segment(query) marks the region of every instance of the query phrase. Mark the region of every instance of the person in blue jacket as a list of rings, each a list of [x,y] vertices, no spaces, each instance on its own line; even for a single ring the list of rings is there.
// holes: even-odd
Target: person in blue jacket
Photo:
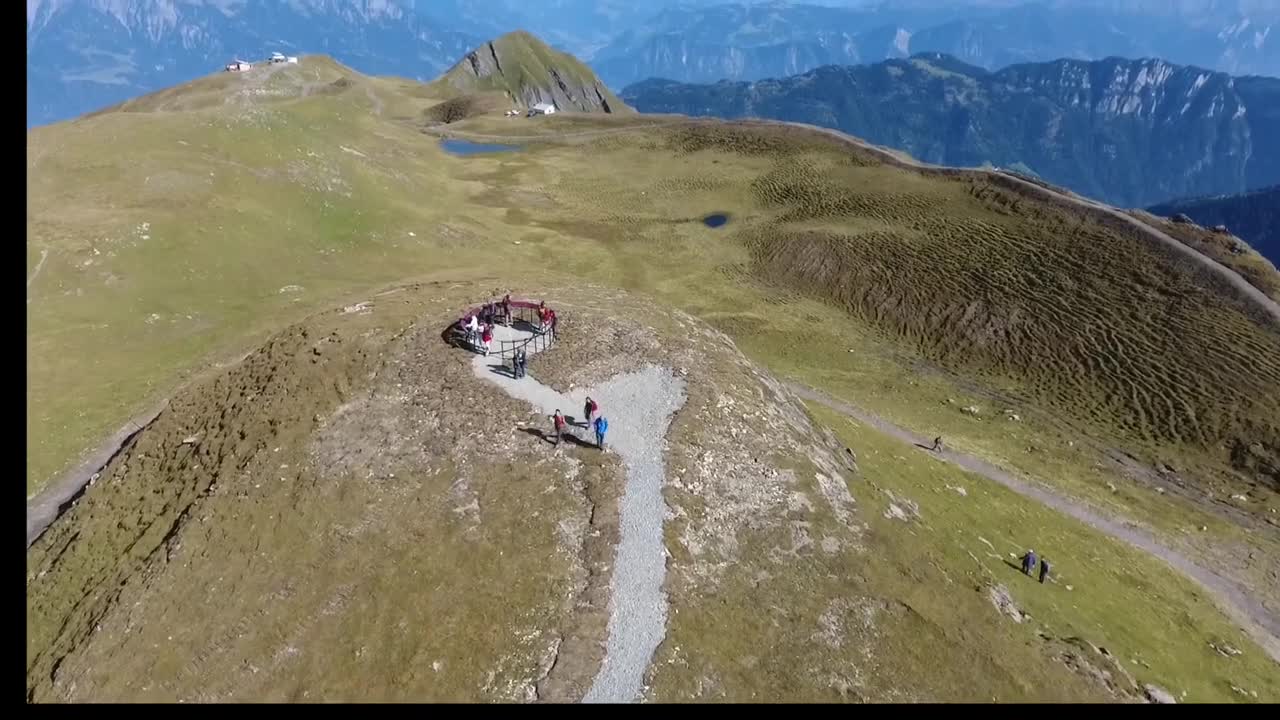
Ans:
[[[1035,566],[1037,561],[1037,557],[1034,551],[1029,549],[1025,555],[1021,557],[1022,565],[1022,570],[1024,574],[1030,576],[1032,570]]]
[[[605,436],[608,426],[607,420],[602,416],[597,416],[594,422],[594,427],[598,448],[603,449]]]

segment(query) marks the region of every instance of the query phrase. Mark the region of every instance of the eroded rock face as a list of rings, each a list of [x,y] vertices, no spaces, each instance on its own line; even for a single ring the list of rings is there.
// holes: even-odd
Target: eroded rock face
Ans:
[[[546,68],[548,77],[542,85],[537,78],[532,83],[522,69],[518,78],[515,68],[519,63],[513,58],[504,58],[504,53],[499,44],[489,42],[466,55],[462,64],[476,79],[501,78],[515,101],[526,107],[531,107],[540,103],[551,103],[559,110],[612,113],[617,109],[611,105],[606,87],[592,76],[590,81],[585,82],[580,78],[581,70],[567,66],[561,67],[554,65]]]
[[[988,588],[988,595],[993,605],[1002,613],[1006,615],[1015,622],[1020,623],[1024,620],[1025,616],[1015,603],[1007,588],[1003,585],[996,585]]]

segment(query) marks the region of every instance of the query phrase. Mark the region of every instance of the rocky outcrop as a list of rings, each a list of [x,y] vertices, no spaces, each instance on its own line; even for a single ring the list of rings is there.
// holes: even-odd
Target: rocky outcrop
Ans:
[[[484,90],[502,91],[517,105],[528,107],[541,103],[551,103],[559,111],[599,112],[612,113],[627,109],[588,67],[572,56],[552,49],[528,33],[515,32],[486,43],[470,52],[445,75],[452,87],[463,91]]]

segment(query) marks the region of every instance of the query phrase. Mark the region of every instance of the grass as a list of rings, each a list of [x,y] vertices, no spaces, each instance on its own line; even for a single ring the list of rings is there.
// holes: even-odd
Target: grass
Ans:
[[[959,568],[932,566],[921,572],[919,560],[900,548],[905,527],[875,520],[880,508],[839,499],[842,491],[820,481],[816,473],[848,478],[855,492],[866,483],[837,458],[843,447],[813,424],[801,406],[774,393],[716,334],[680,315],[653,311],[651,305],[604,287],[550,295],[573,312],[555,347],[536,361],[538,378],[557,387],[588,385],[621,370],[650,363],[682,368],[690,392],[668,435],[666,498],[672,514],[666,525],[668,633],[650,673],[648,698],[660,701],[714,700],[745,701],[987,699],[1098,700],[1115,698],[1009,628],[979,591],[965,593],[957,604]]]
[[[769,161],[769,139],[743,150],[751,157],[724,157],[702,149],[712,138],[690,144],[676,134],[688,154],[670,157],[640,143],[629,153],[602,140],[594,145],[628,157],[628,185],[609,181],[606,168],[579,168],[561,186],[576,219],[553,227],[590,236],[624,255],[649,253],[653,244],[624,241],[627,236],[676,247],[670,262],[647,263],[653,275],[674,279],[681,306],[714,304],[705,297],[724,290],[742,299],[752,292],[723,287],[725,274],[760,284],[766,293],[792,298],[807,297],[844,311],[812,329],[818,334],[854,325],[874,330],[875,342],[1064,418],[1103,437],[1154,456],[1191,450],[1209,460],[1195,470],[1217,466],[1215,482],[1240,483],[1229,467],[1230,448],[1238,442],[1272,442],[1280,399],[1265,390],[1280,379],[1280,335],[1200,286],[1152,249],[1101,228],[1073,227],[1068,216],[1028,203],[1015,215],[1008,194],[970,181],[940,181],[813,153]],[[734,210],[738,220],[724,232],[747,247],[698,238],[681,242],[668,222],[715,209]],[[748,301],[729,311],[748,316],[759,307]],[[1175,336],[1195,345],[1193,352],[1167,341]],[[646,285],[623,274],[624,286]],[[1264,484],[1256,489],[1265,499],[1272,491]],[[1145,252],[1147,260],[1123,262]],[[735,180],[735,170],[754,180]]]
[[[1001,486],[933,459],[823,407],[810,405],[810,411],[849,445],[858,449],[862,478],[851,487],[870,517],[879,517],[890,501],[888,493],[918,502],[921,518],[910,533],[898,533],[895,542],[877,550],[875,566],[885,575],[884,582],[911,577],[912,568],[929,567],[947,572],[961,595],[974,583],[995,582],[1008,586],[1019,607],[1033,618],[1015,631],[1013,642],[1042,642],[1033,629],[1042,628],[1056,638],[1080,637],[1111,652],[1140,683],[1155,682],[1190,702],[1230,702],[1242,700],[1231,685],[1257,693],[1257,701],[1274,702],[1280,691],[1274,663],[1258,649],[1232,658],[1216,652],[1211,645],[1239,647],[1248,640],[1219,614],[1200,589],[1158,561],[1056,513],[1033,505]],[[1010,565],[1029,546],[1053,562],[1052,583],[1039,585]],[[956,606],[933,608],[932,616],[961,628],[970,621]],[[951,488],[965,488],[964,497]]]
[[[182,113],[117,114],[32,133],[34,146],[49,132],[61,143],[31,175],[31,246],[51,253],[28,294],[28,392],[33,401],[28,450],[28,492],[36,489],[123,417],[162,396],[202,361],[249,346],[253,339],[350,291],[438,271],[445,214],[414,199],[425,195],[443,201],[459,192],[431,169],[451,160],[430,145],[401,152],[416,133],[389,125],[390,138],[356,134],[364,94],[352,91],[345,106],[332,97],[301,100],[265,126],[239,122],[215,112],[194,123]],[[55,179],[79,175],[92,188],[87,196]],[[454,255],[460,267],[478,254],[461,242]],[[99,145],[100,133],[118,139],[115,147]],[[129,159],[148,147],[148,164]],[[465,235],[468,228],[458,223],[450,232]]]
[[[733,128],[670,118],[557,116],[528,121],[483,116],[450,125],[450,131],[535,139],[524,152],[454,159],[418,130],[423,112],[443,99],[429,87],[345,73],[310,57],[263,80],[271,94],[227,96],[223,77],[166,94],[163,103],[33,130],[28,135],[28,278],[48,255],[28,289],[28,491],[29,495],[131,416],[219,359],[236,356],[287,323],[409,278],[576,283],[626,289],[702,318],[731,336],[755,361],[906,425],[1137,519],[1276,597],[1275,488],[1232,467],[1232,442],[1277,448],[1277,334],[1204,285],[1169,256],[1128,236],[970,179],[928,177],[878,165],[864,154],[791,129]],[[746,575],[726,577],[723,596],[692,594],[663,653],[701,646],[701,669],[657,677],[656,695],[748,697],[752,691],[808,697],[899,697],[900,679],[929,666],[917,696],[952,698],[981,679],[1000,698],[1094,697],[1094,690],[1038,663],[1042,648],[995,615],[979,592],[957,594],[971,628],[944,617],[949,604],[918,589],[939,586],[972,561],[939,548],[939,569],[920,568],[921,547],[886,539],[874,545],[896,559],[878,565],[864,558],[801,565],[762,588]],[[884,684],[859,688],[843,674],[820,678],[783,659],[819,651],[824,668],[839,667],[853,646],[820,650],[803,639],[827,612],[876,612],[885,619],[864,643],[882,650]],[[1130,635],[1115,629],[1128,615],[1102,601],[1070,622],[1091,642],[1146,647],[1169,628],[1140,623]],[[1177,468],[1183,488],[1163,495],[1123,477],[1106,458],[1115,448]],[[1162,618],[1184,616],[1209,629],[1223,622],[1207,604],[1161,574],[1142,580],[1168,597]],[[1178,679],[1197,667],[1189,644],[1168,655],[1142,660]],[[828,600],[855,592],[847,578],[861,578],[863,606],[828,607]],[[1210,512],[1231,493],[1249,491],[1243,514]],[[1222,698],[1220,683],[1187,681],[1190,699]],[[1014,593],[1038,619],[1069,610]],[[774,529],[743,540],[767,548],[789,542]],[[749,652],[748,638],[786,644],[786,653]],[[936,469],[906,464],[902,483],[926,481]],[[730,225],[712,231],[698,221],[716,210],[731,214]],[[1032,506],[1003,497],[1005,511],[1040,518]],[[486,572],[506,572],[506,560],[476,556]],[[282,545],[300,548],[302,526],[290,526]],[[1080,530],[1064,525],[1053,537],[1067,546]],[[971,402],[984,408],[977,419],[956,410]],[[921,496],[926,520],[944,509]],[[1126,576],[1098,576],[1098,586],[1123,584]],[[496,607],[480,602],[466,625]],[[461,579],[442,573],[431,581],[447,587]],[[1007,407],[1023,416],[1019,424],[1000,418]],[[1229,662],[1253,668],[1253,652]],[[1236,567],[1253,550],[1262,561]]]
[[[1134,210],[1129,213],[1146,223],[1151,224],[1175,239],[1235,271],[1272,299],[1280,301],[1280,274],[1273,263],[1245,243],[1234,238],[1191,223],[1177,223],[1168,218],[1161,217],[1142,210]],[[1235,248],[1244,252],[1233,252]]]
[[[528,413],[518,402],[486,398],[492,414],[475,423],[475,400],[455,394],[455,403],[438,402],[472,373],[467,358],[440,345],[436,326],[408,329],[425,314],[444,317],[475,292],[437,284],[374,298],[372,313],[325,312],[281,333],[239,367],[191,387],[124,455],[27,554],[28,697],[33,700],[206,701],[527,700],[537,679],[546,674],[582,568],[577,543],[591,521],[583,487],[605,497],[621,473],[615,462],[589,451],[556,458],[503,422]],[[412,404],[395,402],[410,383],[417,388]],[[486,440],[467,448],[472,434]]]

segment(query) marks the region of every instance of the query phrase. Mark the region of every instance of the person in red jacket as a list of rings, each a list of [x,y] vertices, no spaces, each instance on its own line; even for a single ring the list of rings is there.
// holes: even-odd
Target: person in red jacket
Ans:
[[[553,418],[553,423],[555,439],[555,443],[557,446],[560,444],[565,427],[566,422],[564,417],[559,409],[556,409]]]
[[[485,325],[481,338],[482,340],[484,351],[484,355],[487,357],[490,351],[490,347],[493,337],[493,329],[492,325]]]
[[[592,398],[587,397],[584,404],[582,427],[590,427],[595,416],[599,411],[599,406]]]

